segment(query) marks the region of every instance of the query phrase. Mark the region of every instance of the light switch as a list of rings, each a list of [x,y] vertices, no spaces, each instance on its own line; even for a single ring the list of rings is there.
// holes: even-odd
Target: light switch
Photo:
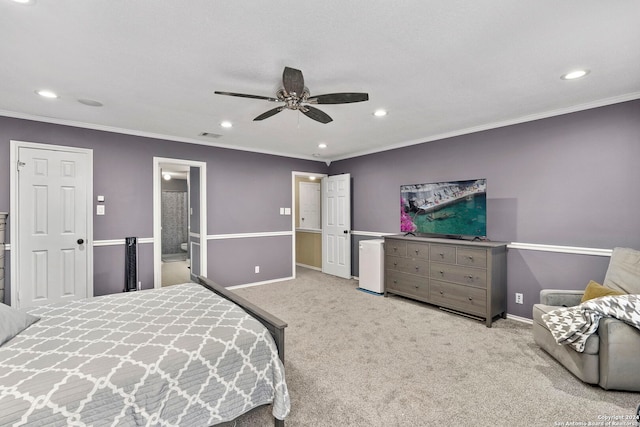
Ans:
[[[98,195],[97,197],[97,201],[99,202],[103,202],[105,201],[105,197],[102,195]]]
[[[96,215],[105,215],[105,205],[97,205],[96,208]]]
[[[281,207],[280,210],[280,215],[284,215],[285,213],[285,208]]]
[[[284,208],[284,214],[287,215],[291,215],[291,208],[286,207],[288,208]]]

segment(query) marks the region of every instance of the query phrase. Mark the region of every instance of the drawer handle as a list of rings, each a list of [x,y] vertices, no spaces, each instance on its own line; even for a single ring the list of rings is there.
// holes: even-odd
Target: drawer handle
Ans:
[[[415,252],[417,254],[419,254],[419,249],[416,249]]]
[[[439,291],[440,295],[443,295],[445,293],[443,291]]]
[[[444,276],[444,271],[440,271],[440,275]]]
[[[467,258],[471,261],[473,261],[473,256],[468,256]]]
[[[393,265],[396,266],[397,266],[397,262],[393,262]]]
[[[393,247],[393,250],[396,251],[398,250],[398,247]]]
[[[442,253],[439,253],[440,257],[444,258],[444,253],[440,252]]]
[[[418,271],[419,271],[420,267],[419,266],[415,266],[415,270]]]
[[[468,297],[468,300],[471,301],[474,299],[472,297]]]
[[[397,280],[393,280],[393,283],[396,284],[397,284]]]
[[[472,275],[468,275],[464,277],[468,278],[466,279],[473,280],[473,276]]]

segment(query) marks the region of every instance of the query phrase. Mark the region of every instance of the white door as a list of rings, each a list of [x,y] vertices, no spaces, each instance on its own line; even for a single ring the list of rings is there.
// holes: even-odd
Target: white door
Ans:
[[[322,230],[323,242],[322,272],[345,278],[351,278],[351,242],[350,181],[350,173],[322,178],[323,224]]]
[[[34,306],[91,296],[89,273],[90,246],[87,221],[91,219],[88,204],[92,182],[90,174],[90,153],[84,152],[18,147],[17,164],[17,219],[18,238],[17,279],[13,289],[17,291],[17,306],[22,307]]]

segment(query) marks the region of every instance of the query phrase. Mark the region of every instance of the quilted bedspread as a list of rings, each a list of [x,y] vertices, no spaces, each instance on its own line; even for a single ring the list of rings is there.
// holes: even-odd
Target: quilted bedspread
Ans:
[[[39,307],[28,311],[42,319],[0,347],[0,425],[57,426],[208,426],[231,420],[259,405],[273,403],[273,415],[279,419],[286,417],[290,406],[283,365],[278,357],[274,341],[263,325],[232,303],[197,284],[191,283],[154,290],[125,293]]]
[[[596,332],[601,318],[606,317],[612,317],[622,321],[640,330],[640,295],[624,295],[620,296],[608,296],[592,299],[576,306],[559,308],[542,315],[542,319],[546,324],[558,344],[568,345],[579,352],[583,352],[587,339]]]

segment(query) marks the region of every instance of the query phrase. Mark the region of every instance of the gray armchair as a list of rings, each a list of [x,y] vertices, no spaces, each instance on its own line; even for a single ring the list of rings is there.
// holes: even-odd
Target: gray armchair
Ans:
[[[613,318],[601,318],[597,332],[588,338],[583,352],[581,353],[568,346],[558,344],[542,319],[542,315],[563,306],[573,306],[579,304],[584,291],[566,290],[542,290],[540,294],[540,303],[533,306],[533,336],[536,343],[578,378],[589,384],[598,384],[601,388],[631,391],[640,391],[640,330]],[[640,251],[623,248],[615,248],[603,283],[606,287],[629,294],[640,294]]]

